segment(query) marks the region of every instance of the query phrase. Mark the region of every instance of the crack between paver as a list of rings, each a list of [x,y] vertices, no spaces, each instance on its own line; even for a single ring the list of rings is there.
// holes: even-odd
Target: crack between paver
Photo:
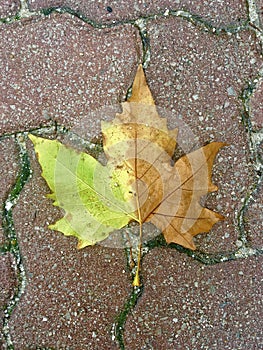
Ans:
[[[10,333],[9,320],[25,289],[26,283],[26,275],[15,230],[13,218],[13,209],[16,204],[22,190],[30,175],[30,170],[29,161],[22,135],[17,133],[16,137],[16,141],[19,147],[20,165],[20,169],[15,182],[9,193],[7,198],[3,205],[3,215],[2,222],[3,228],[6,238],[6,242],[2,248],[1,246],[1,255],[8,251],[12,255],[14,260],[13,267],[16,273],[16,280],[17,284],[13,293],[4,310],[3,327],[3,334],[6,344],[7,349],[10,350],[14,349],[12,338]]]
[[[254,168],[255,176],[255,182],[251,185],[242,207],[237,217],[240,234],[240,240],[243,246],[246,247],[248,242],[248,236],[246,232],[245,227],[244,217],[251,203],[254,199],[254,196],[260,187],[262,183],[263,179],[263,168],[262,159],[260,159],[258,148],[259,144],[263,141],[263,135],[262,130],[254,131],[251,121],[251,117],[250,100],[252,96],[255,92],[259,83],[263,78],[263,66],[259,71],[255,78],[250,82],[246,86],[242,93],[241,98],[243,104],[243,108],[242,119],[247,135],[250,154],[251,162]]]
[[[22,5],[19,11],[13,16],[2,18],[0,18],[0,22],[6,24],[10,24],[26,18],[26,19],[44,16],[44,17],[49,16],[53,13],[64,14],[69,14],[76,17],[95,28],[98,29],[110,28],[126,24],[136,25],[136,22],[141,21],[147,22],[151,20],[155,20],[160,18],[179,17],[186,20],[196,26],[200,27],[207,32],[218,35],[226,33],[233,34],[250,28],[254,31],[259,31],[256,25],[253,21],[252,26],[249,18],[241,21],[237,24],[230,24],[222,26],[216,26],[201,16],[181,9],[173,10],[175,9],[166,9],[160,12],[155,13],[143,16],[139,16],[133,19],[113,20],[110,22],[100,22],[92,19],[85,15],[81,11],[77,11],[69,7],[64,7],[58,6],[43,8],[37,11],[31,11],[25,0],[21,0]]]

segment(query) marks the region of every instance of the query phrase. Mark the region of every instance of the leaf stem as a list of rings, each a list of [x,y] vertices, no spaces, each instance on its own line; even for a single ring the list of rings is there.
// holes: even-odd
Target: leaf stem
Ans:
[[[140,285],[140,276],[141,258],[142,240],[142,224],[140,208],[138,196],[136,196],[136,200],[137,204],[138,215],[140,227],[140,231],[138,248],[137,263],[136,271],[135,276],[133,282],[133,287],[139,287]],[[138,194],[138,191],[137,192]]]
[[[142,246],[141,241],[141,224],[140,226],[140,242],[138,246],[138,247],[137,264],[135,276],[133,282],[133,287],[139,287],[141,285],[140,282],[140,275],[141,259],[141,250]]]

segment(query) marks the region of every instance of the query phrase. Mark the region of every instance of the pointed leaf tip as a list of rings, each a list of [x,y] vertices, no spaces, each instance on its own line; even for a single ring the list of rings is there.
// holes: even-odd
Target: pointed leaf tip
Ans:
[[[130,98],[129,97],[128,102],[133,102],[143,104],[153,105],[155,104],[150,90],[147,84],[146,79],[142,65],[140,64],[138,67],[134,81],[132,87],[132,94]]]

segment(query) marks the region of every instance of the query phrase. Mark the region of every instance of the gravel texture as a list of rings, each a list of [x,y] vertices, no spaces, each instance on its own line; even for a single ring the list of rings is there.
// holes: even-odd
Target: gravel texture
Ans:
[[[1,0],[0,3],[0,18],[4,18],[10,16],[14,16],[18,11],[20,7],[20,1],[16,0]]]
[[[261,330],[262,298],[261,288],[262,268],[262,259],[251,258],[240,261],[230,262],[209,267],[200,264],[182,256],[178,252],[156,249],[148,254],[144,261],[145,290],[135,311],[129,318],[126,324],[125,342],[128,350],[139,349],[221,349],[261,349],[263,342]]]

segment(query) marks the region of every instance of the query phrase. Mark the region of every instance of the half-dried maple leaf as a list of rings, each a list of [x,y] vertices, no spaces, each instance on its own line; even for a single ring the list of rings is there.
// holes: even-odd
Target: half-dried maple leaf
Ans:
[[[223,216],[201,206],[199,202],[201,197],[209,192],[216,191],[217,187],[211,183],[212,168],[214,159],[219,149],[226,144],[219,142],[213,142],[181,158],[172,167],[171,156],[175,153],[177,129],[167,130],[166,119],[159,117],[151,92],[147,85],[142,66],[139,66],[133,85],[131,98],[122,104],[123,114],[118,114],[112,122],[102,122],[102,131],[104,138],[104,150],[108,158],[108,162],[114,164],[121,177],[123,173],[128,174],[129,185],[133,185],[134,195],[137,199],[137,220],[141,224],[149,220],[162,231],[167,242],[177,243],[187,248],[194,249],[193,236],[203,232],[208,232],[215,223],[223,219]]]
[[[176,145],[177,130],[168,130],[166,119],[159,117],[153,98],[146,81],[142,66],[139,65],[133,85],[131,97],[126,102],[122,103],[123,112],[119,114],[110,122],[102,122],[103,148],[108,160],[107,165],[103,166],[95,159],[85,153],[81,153],[63,145],[57,141],[48,140],[31,135],[29,136],[34,144],[43,171],[42,175],[46,180],[52,192],[50,196],[54,201],[54,205],[62,207],[65,211],[65,216],[50,227],[67,235],[76,236],[79,240],[78,249],[105,239],[113,230],[123,227],[131,221],[137,221],[140,225],[140,235],[142,236],[142,223],[151,222],[162,231],[167,242],[177,243],[187,248],[194,249],[193,237],[199,233],[208,232],[215,223],[223,219],[221,215],[201,206],[200,198],[209,192],[216,191],[217,187],[211,183],[212,168],[214,159],[219,149],[226,144],[219,142],[213,142],[193,152],[182,157],[172,166],[171,161]],[[139,285],[138,274],[133,285]]]

